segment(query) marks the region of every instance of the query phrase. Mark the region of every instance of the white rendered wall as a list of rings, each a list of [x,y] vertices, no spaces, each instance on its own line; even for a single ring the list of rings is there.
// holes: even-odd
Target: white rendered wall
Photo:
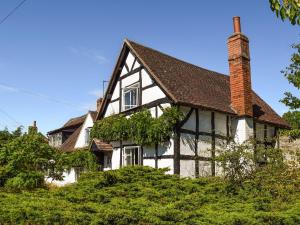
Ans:
[[[56,180],[52,180],[51,178],[47,178],[47,176],[45,179],[46,183],[50,183],[55,185],[58,186],[62,186],[76,182],[76,173],[74,168],[71,168],[70,171],[67,171],[63,172],[63,179],[62,181]]]
[[[121,87],[123,88],[135,83],[139,81],[139,72],[137,72],[133,74],[123,79],[122,79],[121,83]],[[116,91],[118,91],[117,89]]]
[[[94,123],[92,118],[90,114],[91,113],[88,113],[86,118],[83,124],[80,132],[76,142],[75,144],[75,148],[82,148],[87,147],[89,143],[86,143],[86,128],[92,127]]]
[[[180,176],[185,177],[195,177],[195,160],[180,160]]]
[[[158,86],[154,86],[154,87],[149,88],[143,91],[142,94],[142,104],[146,104],[150,102],[154,101],[158,99],[164,98],[166,97],[164,93],[162,91]]]
[[[202,177],[211,176],[211,162],[209,161],[199,161],[199,176]]]
[[[106,117],[120,113],[119,112],[119,101],[114,101],[116,102],[110,103],[109,104],[106,110],[104,117]]]
[[[215,133],[226,137],[227,133],[227,128],[226,124],[227,120],[227,115],[225,114],[223,114],[215,112]]]
[[[167,168],[170,170],[166,173],[169,174],[174,174],[173,167],[174,169],[174,163],[173,159],[159,159],[158,162],[158,168]]]
[[[143,69],[141,70],[142,78],[142,87],[143,87],[153,84],[153,81],[147,72]]]
[[[232,133],[234,136],[234,141],[239,144],[241,144],[250,139],[253,138],[253,119],[249,118],[234,118],[231,123],[232,124],[231,129],[232,127]]]
[[[112,96],[111,100],[114,100],[120,97],[120,92],[119,89],[120,91],[120,87],[119,84],[120,86],[120,81],[118,81],[116,85],[113,93]]]
[[[148,166],[154,168],[155,168],[155,160],[153,159],[145,159],[144,158],[143,163],[144,166]]]
[[[114,148],[113,150],[111,163],[112,169],[119,169],[120,165],[120,148]]]
[[[185,155],[195,155],[195,135],[188,134],[182,133],[180,135],[180,154]]]
[[[194,109],[193,111],[189,118],[182,127],[184,129],[190,130],[192,131],[196,131],[196,114]],[[181,107],[181,110],[183,113],[185,117],[189,112],[191,108],[189,107]]]
[[[211,112],[209,111],[199,110],[199,131],[202,132],[206,132],[210,133],[211,131]]]

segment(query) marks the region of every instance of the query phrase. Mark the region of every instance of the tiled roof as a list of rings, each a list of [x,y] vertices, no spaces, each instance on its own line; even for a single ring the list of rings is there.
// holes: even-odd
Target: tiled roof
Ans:
[[[61,150],[67,152],[71,152],[75,150],[75,145],[78,137],[82,128],[82,125],[76,129],[60,147]]]
[[[231,114],[236,114],[236,112],[231,108],[229,76],[205,69],[183,61],[150,48],[144,46],[129,40],[125,40],[125,43],[130,49],[139,59],[155,80],[164,90],[175,103],[197,107],[201,107]],[[253,91],[253,106],[254,116],[257,120],[270,123],[282,127],[289,127],[289,125],[264,101]]]
[[[60,132],[64,130],[71,130],[71,131],[78,128],[78,127],[82,125],[87,115],[86,113],[85,115],[84,115],[77,117],[72,118],[66,122],[63,126],[59,128],[48,132],[49,135],[50,133],[50,135],[55,133]]]
[[[92,142],[91,147],[93,151],[102,151],[109,152],[113,151],[113,148],[111,144],[104,142],[98,139],[93,139]]]

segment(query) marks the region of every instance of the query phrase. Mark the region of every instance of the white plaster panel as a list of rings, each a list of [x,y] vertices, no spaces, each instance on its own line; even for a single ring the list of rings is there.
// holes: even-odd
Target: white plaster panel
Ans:
[[[155,118],[156,116],[156,107],[153,107],[149,109],[149,110],[151,114],[151,116]]]
[[[120,86],[119,88],[120,82],[118,81],[114,89],[114,90],[111,100],[112,100],[116,99],[120,97]]]
[[[76,181],[76,172],[74,168],[72,168],[68,171],[64,171],[62,175],[63,176],[63,180],[53,180],[52,178],[46,177],[45,178],[45,182],[48,183],[55,184],[53,185],[59,186],[63,186],[69,184],[75,183]]]
[[[211,130],[211,112],[209,111],[205,111],[199,110],[199,131],[205,132],[209,132],[210,134]]]
[[[211,162],[209,161],[199,161],[199,176],[204,177],[211,176]]]
[[[262,141],[264,140],[264,124],[256,123],[256,139]]]
[[[174,173],[173,170],[174,165],[173,164],[173,159],[159,159],[158,162],[158,168],[167,168],[170,170],[166,173],[168,174],[172,174]]]
[[[143,153],[144,157],[154,157],[155,155],[155,146],[144,146],[143,149]]]
[[[196,131],[196,115],[195,111],[193,111],[189,118],[182,127],[184,129],[195,131]]]
[[[120,148],[114,148],[113,151],[112,156],[112,160],[111,165],[112,163],[112,169],[119,169],[120,165]]]
[[[123,79],[122,80],[121,84],[123,89],[125,87],[126,87],[139,81],[139,72],[137,72]]]
[[[148,166],[154,168],[155,168],[155,160],[153,159],[144,159],[143,162],[143,166]]]
[[[161,107],[164,109],[171,107],[171,104],[169,103],[163,103],[165,104],[161,104]],[[159,106],[158,109],[158,117],[160,117],[163,113],[163,112],[160,108]]]
[[[224,172],[223,168],[222,167],[220,162],[215,162],[215,174],[216,176],[220,176],[221,177],[225,175]]]
[[[89,138],[85,136],[87,135],[86,129],[92,127],[94,123],[90,113],[88,113],[83,124],[77,139],[75,144],[75,148],[81,148],[86,147],[90,144],[86,142],[86,139]]]
[[[173,155],[174,153],[174,142],[172,138],[170,141],[166,142],[163,144],[159,144],[158,147],[158,154],[159,156],[166,155]]]
[[[152,84],[153,82],[153,81],[147,72],[146,72],[143,68],[141,72],[142,74],[142,87],[144,87]]]
[[[147,89],[142,92],[142,104],[146,104],[150,102],[154,101],[158,99],[164,98],[166,97],[165,95],[158,86],[153,86],[155,87],[149,88]]]
[[[127,57],[126,62],[129,68],[129,70],[130,70],[133,64],[135,58],[131,52],[130,51]]]
[[[227,115],[225,114],[217,113],[216,111],[215,116],[215,133],[221,135],[226,136],[227,130],[226,125],[226,121]]]
[[[253,138],[253,120],[250,118],[232,118],[231,123],[231,132],[235,142],[239,144],[241,144],[246,141],[247,141],[252,138]]]
[[[210,136],[204,136],[200,135],[198,141],[198,155],[202,157],[211,157],[211,143],[212,141]]]
[[[126,69],[125,65],[124,65],[121,72],[120,76],[122,76],[128,73],[127,69]]]
[[[137,61],[136,61],[134,66],[133,69],[135,69],[141,66],[139,62]]]
[[[227,141],[223,139],[216,138],[215,141],[215,149],[217,150],[216,153],[219,152],[226,150],[227,145]]]
[[[180,160],[180,176],[185,177],[189,177],[194,178],[195,176],[195,160]]]
[[[120,113],[119,112],[119,101],[115,101],[117,102],[109,103],[109,104],[106,110],[104,117],[106,117],[116,114]]]
[[[195,155],[195,135],[181,133],[180,136],[180,154],[185,155]]]

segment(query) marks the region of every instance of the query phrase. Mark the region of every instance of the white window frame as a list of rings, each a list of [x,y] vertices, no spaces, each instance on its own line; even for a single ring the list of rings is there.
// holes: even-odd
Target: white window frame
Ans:
[[[125,111],[136,107],[139,106],[139,102],[140,88],[140,83],[138,82],[135,83],[126,87],[122,89],[122,111]],[[125,105],[125,94],[129,93],[133,90],[136,90],[136,103],[134,106],[133,104],[129,105]]]
[[[142,164],[142,160],[141,149],[139,146],[127,146],[122,148],[122,166],[129,166],[140,165]],[[138,149],[138,162],[136,165],[135,162],[136,160],[135,159],[134,149]],[[127,164],[127,157],[130,157],[130,164]],[[135,163],[132,163],[133,162]]]

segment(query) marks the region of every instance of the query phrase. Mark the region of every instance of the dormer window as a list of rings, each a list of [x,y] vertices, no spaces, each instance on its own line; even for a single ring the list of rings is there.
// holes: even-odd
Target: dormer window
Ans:
[[[139,96],[139,83],[135,83],[135,84],[128,86],[123,89],[123,108],[122,106],[123,111],[126,110],[136,107],[139,105],[139,100],[138,102]]]

